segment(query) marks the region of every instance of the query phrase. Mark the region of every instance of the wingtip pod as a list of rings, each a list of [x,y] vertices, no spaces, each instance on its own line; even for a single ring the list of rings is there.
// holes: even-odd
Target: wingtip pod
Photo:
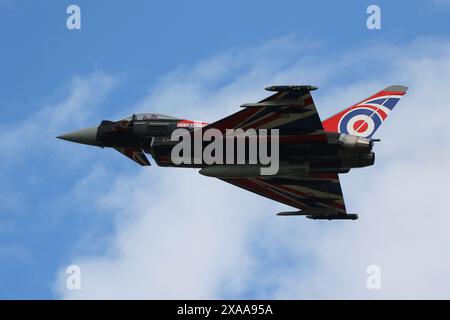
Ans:
[[[318,87],[310,85],[273,85],[265,88],[265,90],[270,91],[280,92],[299,91],[311,91],[316,90],[319,88]]]
[[[358,219],[358,215],[356,214],[346,214],[344,215],[311,215],[305,216],[309,219],[316,220],[356,220]]]
[[[277,213],[277,216],[306,216],[306,218],[316,220],[358,220],[358,214],[341,213],[334,209],[328,208],[308,208],[299,211],[281,212]]]

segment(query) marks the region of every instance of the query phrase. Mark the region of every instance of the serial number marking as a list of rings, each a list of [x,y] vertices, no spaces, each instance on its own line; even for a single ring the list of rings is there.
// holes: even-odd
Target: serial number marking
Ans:
[[[266,315],[268,314],[273,315],[273,313],[272,309],[270,305],[262,305],[264,304],[256,305],[249,305],[247,304],[243,305],[237,304],[239,305],[222,305],[222,310],[221,314],[224,315]]]

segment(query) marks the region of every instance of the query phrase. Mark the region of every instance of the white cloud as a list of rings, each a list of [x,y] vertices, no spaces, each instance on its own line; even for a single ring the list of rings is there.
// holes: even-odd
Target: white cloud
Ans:
[[[82,272],[82,291],[68,291],[65,287],[65,274],[61,271],[56,282],[56,292],[63,298],[217,298],[221,297],[302,298],[449,298],[450,272],[450,255],[445,245],[450,241],[449,231],[450,221],[446,201],[446,182],[450,177],[446,164],[450,159],[449,147],[450,139],[446,131],[450,108],[450,91],[446,89],[450,79],[450,41],[443,39],[420,40],[405,46],[384,45],[382,51],[376,46],[323,61],[315,50],[303,50],[308,46],[288,37],[242,53],[228,53],[193,66],[182,68],[164,77],[144,101],[135,105],[132,109],[159,112],[201,119],[205,113],[207,122],[237,110],[239,104],[257,100],[264,96],[263,87],[273,83],[308,83],[331,89],[314,93],[321,115],[331,114],[387,85],[398,83],[410,86],[410,90],[378,135],[384,140],[376,146],[377,163],[374,167],[352,171],[342,179],[348,208],[360,214],[359,221],[316,222],[300,218],[282,218],[274,216],[283,206],[213,179],[207,179],[188,169],[148,168],[130,176],[118,175],[110,192],[99,198],[97,205],[114,213],[117,229],[110,242],[108,250],[98,255],[79,255],[67,262],[80,264]],[[382,291],[366,290],[366,266],[378,264],[382,271]],[[351,87],[338,79],[352,71],[358,76],[364,73],[364,78],[351,78]],[[358,72],[362,67],[371,72]]]
[[[63,134],[62,130],[75,129],[85,126],[86,120],[95,115],[98,110],[97,106],[105,99],[118,80],[109,75],[101,73],[94,73],[84,77],[75,77],[67,84],[62,87],[58,93],[58,97],[51,100],[56,100],[60,99],[60,101],[53,101],[39,108],[39,111],[29,114],[29,116],[16,122],[0,126],[0,148],[3,150],[8,150],[8,156],[1,159],[0,165],[12,164],[17,165],[18,161],[29,160],[33,153],[31,150],[41,149],[41,153],[45,151],[51,154],[56,151],[53,147],[51,151],[49,145],[56,141],[56,135]],[[67,162],[71,159],[66,158]]]
[[[262,211],[262,204],[255,207],[245,202],[247,197],[230,186],[224,186],[218,181],[209,181],[205,184],[207,179],[190,170],[175,172],[161,169],[165,172],[148,171],[133,177],[120,176],[111,192],[101,200],[101,204],[121,213],[117,218],[118,232],[108,255],[96,258],[77,258],[73,262],[80,265],[82,270],[83,290],[79,292],[81,297],[94,298],[144,297],[151,298],[174,298],[181,297],[204,298],[219,297],[221,288],[232,293],[236,292],[247,275],[253,262],[252,257],[246,254],[246,239],[241,235],[250,232],[252,223],[257,217],[257,211]],[[230,210],[230,202],[241,203],[239,210]],[[127,195],[127,200],[117,196],[117,194]],[[213,195],[214,207],[209,199]]]
[[[13,122],[0,125],[0,146],[2,153],[0,160],[0,233],[4,236],[5,242],[0,248],[0,256],[3,261],[18,260],[36,267],[36,252],[30,248],[29,242],[24,240],[20,235],[26,235],[27,240],[39,238],[32,232],[37,229],[44,233],[56,221],[60,222],[64,213],[73,202],[60,197],[49,196],[44,198],[33,194],[43,189],[50,190],[49,183],[54,183],[50,175],[56,174],[55,163],[65,164],[69,167],[75,163],[80,163],[71,153],[70,147],[54,138],[64,130],[80,127],[91,116],[97,113],[98,107],[113,87],[116,81],[113,77],[100,73],[94,73],[85,77],[76,77],[60,88],[51,98],[47,97],[47,101],[43,107],[38,100],[35,107],[38,111],[29,113],[26,117],[20,118]],[[39,205],[47,206],[45,212],[39,211]],[[53,213],[58,206],[63,207],[62,212]],[[58,204],[58,201],[66,204]],[[82,154],[82,150],[77,153]]]
[[[438,8],[443,9],[441,8],[445,7],[443,8],[448,7],[450,6],[450,0],[432,0],[431,2],[435,4]]]

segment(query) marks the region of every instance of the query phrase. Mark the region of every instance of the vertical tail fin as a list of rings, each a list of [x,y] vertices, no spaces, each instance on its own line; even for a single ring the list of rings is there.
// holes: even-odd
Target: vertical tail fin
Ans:
[[[400,99],[407,92],[407,87],[399,85],[393,85],[386,88],[364,100],[346,109],[327,119],[322,122],[325,131],[344,133],[369,138],[371,137],[386,119],[389,114],[393,109]]]

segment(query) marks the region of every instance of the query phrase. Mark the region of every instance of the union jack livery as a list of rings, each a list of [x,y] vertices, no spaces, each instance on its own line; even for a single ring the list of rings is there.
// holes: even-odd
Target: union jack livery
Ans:
[[[399,101],[402,96],[406,93],[407,87],[395,85],[389,87],[354,105],[323,121],[323,126],[326,131],[343,133],[367,138],[371,138],[376,131],[386,119],[390,113]]]
[[[338,174],[348,173],[351,169],[374,165],[375,160],[373,136],[408,89],[399,85],[393,85],[321,122],[311,94],[316,87],[308,85],[267,86],[266,90],[274,92],[272,95],[256,103],[248,103],[241,105],[242,110],[210,124],[153,113],[135,114],[130,117],[117,121],[104,120],[97,126],[72,132],[57,138],[89,145],[114,148],[143,167],[151,165],[145,154],[150,154],[158,166],[199,168],[201,174],[219,179],[257,194],[295,208],[297,211],[279,212],[280,216],[304,215],[311,219],[355,219],[359,216],[347,212]],[[251,143],[255,137],[259,139],[273,137],[272,129],[276,129],[276,144],[269,147],[272,158],[276,154],[277,170],[272,174],[262,174],[262,169],[267,167],[267,162],[252,160]],[[180,162],[172,156],[179,145],[178,139],[199,136],[203,139],[199,145],[201,155],[208,151],[215,156],[215,163],[203,158],[197,161],[195,142],[182,152],[183,158],[191,161]],[[243,146],[249,146],[242,159],[236,153],[235,144],[228,145],[230,141],[241,141]],[[261,156],[263,148],[268,152],[267,145],[257,144],[256,148]],[[182,135],[174,135],[178,130],[184,130]]]

